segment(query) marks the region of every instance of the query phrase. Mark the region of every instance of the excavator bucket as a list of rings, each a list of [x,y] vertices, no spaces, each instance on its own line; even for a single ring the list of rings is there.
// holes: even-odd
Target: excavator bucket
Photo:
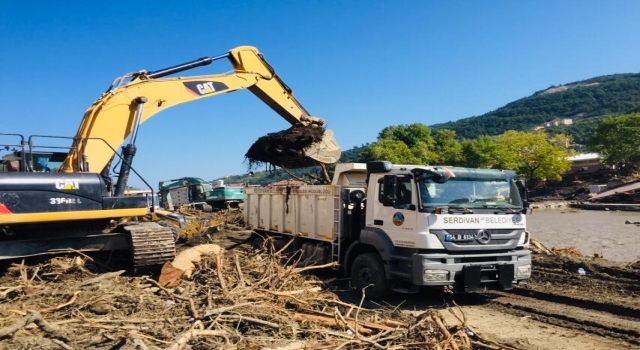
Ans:
[[[308,167],[318,165],[318,163],[328,164],[335,163],[340,159],[341,151],[336,141],[332,131],[318,126],[305,126],[297,125],[288,129],[275,133],[271,133],[258,139],[251,147],[245,156],[249,161],[251,166],[255,164],[270,164],[290,169]]]

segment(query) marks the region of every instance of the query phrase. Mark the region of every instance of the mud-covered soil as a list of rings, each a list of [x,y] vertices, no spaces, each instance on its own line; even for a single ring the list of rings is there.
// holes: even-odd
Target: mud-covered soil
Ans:
[[[518,316],[527,316],[535,320],[569,329],[581,331],[621,341],[631,348],[640,347],[640,270],[623,263],[615,263],[600,259],[580,257],[571,257],[536,255],[534,261],[533,277],[527,287],[505,292],[487,293],[488,302],[498,310]],[[580,274],[579,269],[583,270],[585,274]]]

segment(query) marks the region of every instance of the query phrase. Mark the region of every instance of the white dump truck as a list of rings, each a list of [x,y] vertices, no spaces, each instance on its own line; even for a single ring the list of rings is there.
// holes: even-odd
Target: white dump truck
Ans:
[[[385,161],[337,164],[331,185],[245,187],[245,221],[249,228],[262,235],[274,235],[284,238],[295,237],[293,248],[302,252],[304,261],[314,264],[337,262],[344,273],[350,276],[357,291],[366,287],[365,295],[372,299],[384,298],[393,290],[400,292],[418,292],[421,286],[437,287],[463,292],[475,292],[486,288],[509,289],[529,278],[531,273],[530,237],[526,227],[526,215],[530,212],[524,184],[513,171],[435,166],[395,165]]]

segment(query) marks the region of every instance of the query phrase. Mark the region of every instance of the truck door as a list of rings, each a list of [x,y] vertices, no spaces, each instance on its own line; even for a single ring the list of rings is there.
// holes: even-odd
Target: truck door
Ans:
[[[397,247],[416,247],[417,203],[417,191],[410,175],[386,175],[378,180],[377,189],[377,196],[373,211],[373,226],[382,229],[390,238]]]

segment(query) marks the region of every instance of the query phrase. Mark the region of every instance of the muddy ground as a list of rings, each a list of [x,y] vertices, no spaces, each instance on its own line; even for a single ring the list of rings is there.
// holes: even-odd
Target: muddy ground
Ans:
[[[381,348],[395,344],[399,348],[442,349],[468,346],[475,349],[619,349],[640,348],[640,263],[616,263],[596,257],[584,257],[574,249],[551,249],[537,245],[532,279],[528,285],[507,292],[492,291],[470,295],[451,295],[429,290],[413,295],[398,295],[382,302],[363,302],[344,279],[329,270],[293,273],[280,261],[274,265],[267,252],[253,249],[247,242],[248,232],[228,227],[220,232],[200,236],[180,248],[203,243],[214,243],[226,248],[223,260],[205,259],[198,263],[194,277],[175,288],[160,288],[155,282],[158,275],[132,276],[123,270],[123,256],[105,254],[91,255],[76,254],[60,257],[33,259],[5,266],[0,282],[0,349],[292,349]]]

